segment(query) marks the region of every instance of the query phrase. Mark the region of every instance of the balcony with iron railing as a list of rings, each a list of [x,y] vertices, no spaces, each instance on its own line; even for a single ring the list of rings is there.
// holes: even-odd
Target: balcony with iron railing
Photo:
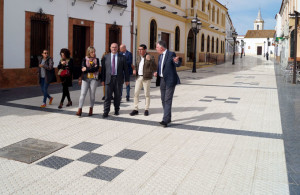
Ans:
[[[127,0],[108,0],[107,3],[107,5],[111,5],[119,7],[126,8],[127,6]]]

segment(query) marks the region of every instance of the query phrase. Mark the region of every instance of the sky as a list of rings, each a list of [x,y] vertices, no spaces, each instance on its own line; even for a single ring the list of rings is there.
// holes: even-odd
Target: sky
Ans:
[[[221,4],[225,5],[228,9],[228,11],[238,35],[245,35],[248,30],[254,30],[254,26],[253,23],[256,18],[258,14],[258,10],[261,9],[261,15],[264,21],[264,30],[274,30],[276,24],[275,15],[279,12],[282,0],[218,0]]]

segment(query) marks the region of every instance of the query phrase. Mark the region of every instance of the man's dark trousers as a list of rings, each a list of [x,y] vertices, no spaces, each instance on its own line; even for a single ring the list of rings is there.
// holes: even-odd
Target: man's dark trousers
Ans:
[[[161,99],[164,113],[163,117],[163,121],[167,123],[170,123],[171,121],[171,116],[172,102],[175,89],[175,86],[170,87],[166,86],[166,84],[164,78],[161,77],[160,79],[160,83]]]
[[[118,79],[117,81],[117,76],[111,76],[111,80],[109,84],[106,84],[105,93],[104,109],[104,113],[108,113],[110,112],[110,108],[112,97],[113,92],[114,94],[114,102],[115,112],[120,110],[120,109],[121,92],[123,84],[119,84]]]

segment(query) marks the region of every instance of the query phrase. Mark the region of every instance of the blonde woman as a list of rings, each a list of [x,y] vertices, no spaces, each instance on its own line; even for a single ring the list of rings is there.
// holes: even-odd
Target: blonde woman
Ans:
[[[81,93],[79,101],[79,105],[78,112],[75,114],[81,117],[83,104],[87,93],[89,90],[90,96],[90,105],[89,114],[87,115],[92,116],[93,114],[93,108],[95,101],[95,97],[96,89],[98,85],[99,68],[100,64],[98,57],[97,59],[95,53],[96,51],[94,47],[91,46],[87,48],[86,55],[82,62],[82,69],[81,69],[83,73],[81,77],[80,79],[79,77],[79,85],[81,85]]]

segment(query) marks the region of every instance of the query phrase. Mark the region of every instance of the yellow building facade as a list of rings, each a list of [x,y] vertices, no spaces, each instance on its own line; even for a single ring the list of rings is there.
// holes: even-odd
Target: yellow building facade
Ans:
[[[225,48],[226,28],[225,20],[226,18],[227,8],[215,0],[158,0],[144,1],[136,0],[134,10],[134,24],[136,37],[134,43],[135,47],[141,44],[146,44],[148,48],[148,52],[156,56],[155,43],[160,40],[166,41],[168,49],[177,53],[177,55],[182,57],[184,65],[188,66],[192,66],[192,61],[196,55],[196,62],[224,61]],[[195,54],[195,36],[192,29],[191,20],[196,17],[202,22],[201,30],[197,33],[196,52]]]

